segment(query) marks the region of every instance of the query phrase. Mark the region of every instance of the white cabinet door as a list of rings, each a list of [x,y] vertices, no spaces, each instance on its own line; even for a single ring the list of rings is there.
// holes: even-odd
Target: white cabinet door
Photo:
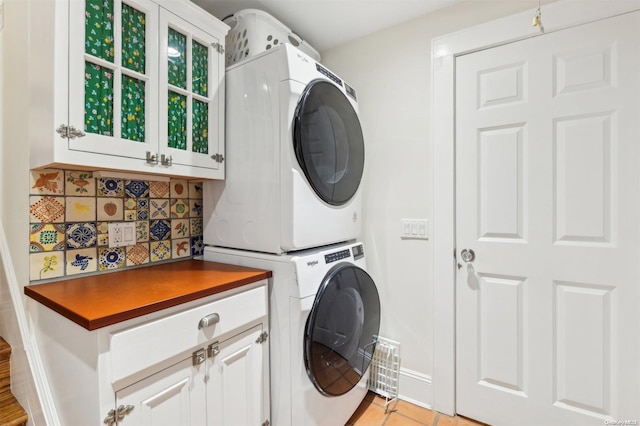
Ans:
[[[224,46],[224,41],[206,32],[187,21],[188,13],[181,17],[161,8],[160,13],[160,124],[160,140],[159,152],[174,165],[186,165],[196,168],[220,171],[215,177],[224,178],[224,169],[221,157],[224,153],[223,134],[224,93],[222,76],[224,72],[222,55],[216,46]]]
[[[147,151],[156,153],[158,134],[157,68],[158,64],[158,5],[148,0],[101,1],[97,0],[71,0],[69,18],[69,125],[84,132],[85,136],[66,139],[69,150],[104,154],[102,167],[117,167],[118,157],[144,159]]]
[[[190,357],[117,392],[116,393],[116,406],[133,406],[132,410],[118,423],[124,426],[128,425],[161,426],[201,426],[206,424],[205,387],[205,374],[199,370],[204,369],[204,363],[194,367]]]
[[[264,344],[258,342],[263,329],[261,324],[218,345],[219,353],[212,357],[210,351],[210,357],[207,362],[209,377],[207,383],[207,405],[208,425],[213,426],[244,425],[260,425],[268,419],[267,409],[264,404],[264,397],[265,371],[263,360]]]

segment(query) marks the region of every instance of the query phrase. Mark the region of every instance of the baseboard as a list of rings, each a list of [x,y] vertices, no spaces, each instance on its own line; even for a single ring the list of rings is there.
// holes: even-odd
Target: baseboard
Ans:
[[[400,368],[399,377],[399,398],[403,400],[428,409],[432,409],[433,394],[432,387],[432,380],[431,376],[426,374],[404,368]]]

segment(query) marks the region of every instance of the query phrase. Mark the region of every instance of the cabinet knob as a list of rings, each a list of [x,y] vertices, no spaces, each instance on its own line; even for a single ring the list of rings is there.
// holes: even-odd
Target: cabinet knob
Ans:
[[[146,153],[146,162],[149,164],[153,165],[157,165],[158,163],[158,155],[152,153],[148,151]]]
[[[160,164],[164,166],[171,166],[172,164],[172,156],[165,156],[165,154],[162,154],[161,157]]]

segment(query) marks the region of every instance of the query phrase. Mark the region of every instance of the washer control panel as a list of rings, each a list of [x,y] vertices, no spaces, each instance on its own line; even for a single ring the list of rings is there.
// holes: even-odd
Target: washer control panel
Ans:
[[[344,249],[346,250],[343,250],[331,253],[325,255],[325,263],[327,264],[335,262],[350,257],[350,253],[349,249]]]

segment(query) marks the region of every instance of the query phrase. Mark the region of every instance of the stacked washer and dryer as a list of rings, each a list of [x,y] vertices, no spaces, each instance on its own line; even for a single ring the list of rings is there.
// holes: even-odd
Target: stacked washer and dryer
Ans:
[[[273,271],[270,287],[270,332],[271,424],[275,426],[300,425],[344,425],[355,411],[367,392],[368,368],[373,357],[380,325],[380,302],[375,284],[367,272],[363,244],[356,241],[361,232],[361,203],[360,186],[364,165],[364,143],[358,115],[356,93],[348,84],[302,50],[293,46],[290,42],[278,44],[259,54],[247,55],[226,69],[226,177],[224,181],[206,182],[204,186],[204,260],[254,267]],[[263,11],[247,10],[237,14],[268,16]]]

